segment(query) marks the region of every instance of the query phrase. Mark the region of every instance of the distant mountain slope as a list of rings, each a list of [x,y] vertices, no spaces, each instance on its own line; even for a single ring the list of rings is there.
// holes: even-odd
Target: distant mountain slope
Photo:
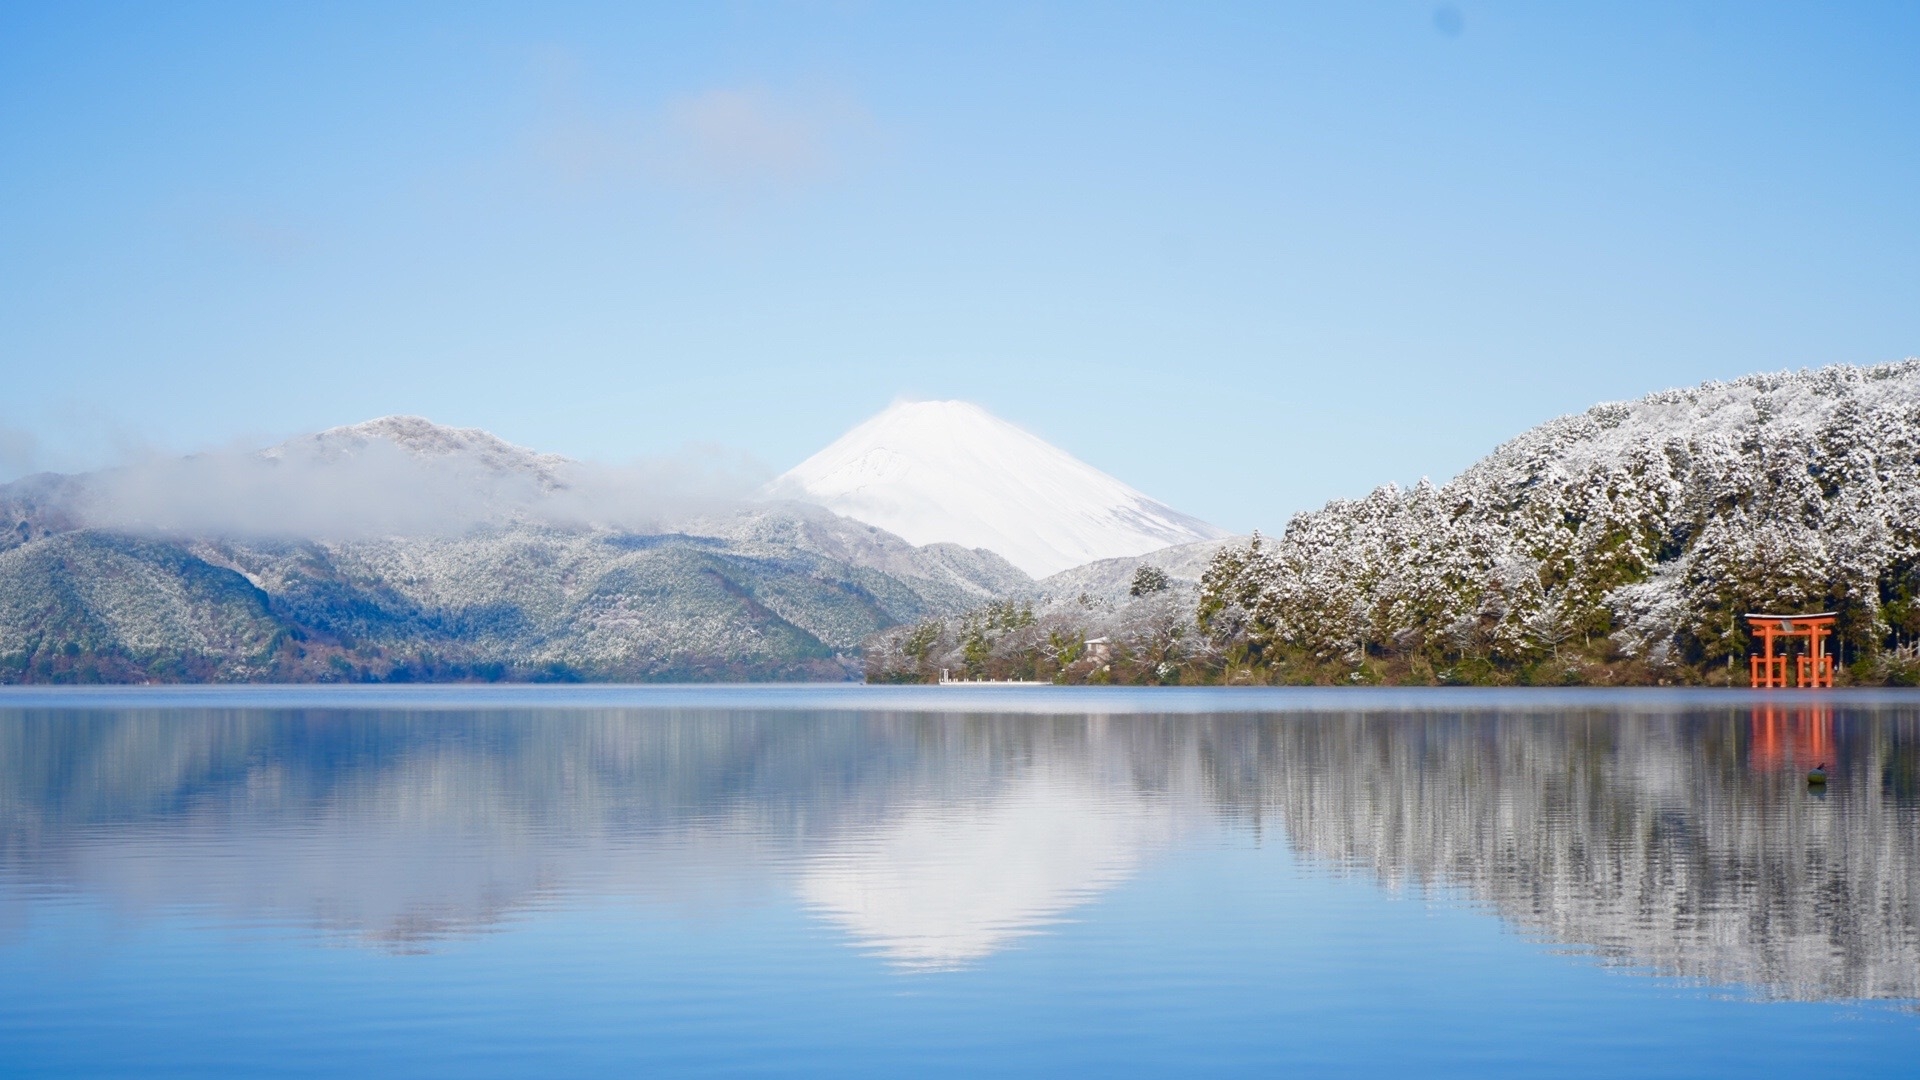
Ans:
[[[860,642],[881,628],[963,609],[1031,582],[999,556],[945,544],[924,548],[808,504],[768,504],[715,508],[654,528],[595,520],[606,478],[582,479],[576,463],[509,445],[484,432],[441,428],[413,418],[390,418],[310,436],[241,458],[179,462],[77,477],[36,477],[0,487],[0,681],[278,680],[499,678],[686,679],[846,678]],[[273,523],[277,506],[298,525],[320,509],[339,515],[366,502],[369,514],[323,537],[251,526]],[[395,523],[428,526],[421,531],[390,531]],[[192,484],[204,490],[161,500]]]
[[[1032,579],[995,552],[948,543],[913,545],[892,533],[804,502],[762,503],[722,515],[697,518],[685,526],[691,532],[723,538],[742,552],[769,554],[796,549],[840,563],[873,571],[909,585],[913,591],[935,609],[960,611],[984,601],[1031,587]]]
[[[1544,424],[1512,440],[1444,486],[1391,487],[1295,517],[1280,539],[1222,551],[1204,579],[1202,614],[1215,631],[1282,665],[1410,664],[1408,677],[1482,677],[1490,666],[1560,665],[1550,677],[1581,678],[1579,664],[1622,655],[1677,675],[1726,677],[1747,648],[1744,613],[1838,610],[1848,659],[1915,639],[1920,621],[1920,359],[1900,363],[1752,376],[1603,405]]]
[[[0,682],[28,681],[60,672],[85,672],[87,681],[192,680],[265,677],[284,638],[284,625],[271,611],[268,597],[239,575],[208,564],[169,542],[80,531],[60,533],[0,552]]]
[[[996,552],[1037,578],[1099,559],[1140,554],[1164,547],[1223,537],[1223,531],[1159,503],[1025,431],[965,401],[899,403],[858,426],[781,477],[781,489],[919,544],[947,542]]]
[[[385,442],[420,459],[465,461],[486,472],[523,475],[549,491],[566,485],[565,471],[576,463],[560,455],[541,453],[507,442],[484,430],[447,427],[417,416],[388,416],[352,425],[338,427],[299,437],[261,452],[260,457],[277,462],[301,456],[330,461],[345,460]]]
[[[1190,593],[1197,592],[1202,577],[1216,552],[1235,544],[1245,544],[1250,537],[1228,537],[1169,547],[1139,555],[1100,560],[1054,574],[1035,582],[1029,591],[1034,595],[1055,600],[1075,600],[1080,597],[1115,605],[1127,602],[1134,577],[1140,567],[1149,566],[1166,572],[1170,587]]]

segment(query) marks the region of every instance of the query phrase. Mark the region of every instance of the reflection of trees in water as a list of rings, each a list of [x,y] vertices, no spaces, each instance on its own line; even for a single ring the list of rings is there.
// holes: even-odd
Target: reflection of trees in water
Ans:
[[[980,956],[1130,872],[1137,848],[1165,834],[1162,806],[1114,816],[1110,798],[1140,772],[1125,740],[1090,738],[1086,719],[714,712],[388,713],[384,712],[0,714],[0,876],[56,884],[146,910],[199,904],[242,916],[292,919],[394,950],[413,950],[452,934],[478,932],[564,895],[632,896],[696,911],[731,902],[756,902],[797,882],[808,903],[885,953],[931,967]],[[999,833],[975,837],[967,822],[1000,823]]]
[[[1920,743],[1920,726],[1911,715],[1872,721],[1810,712],[1786,715],[1734,715],[1623,719],[1601,713],[1465,718],[1355,716],[1326,718],[1284,727],[1285,782],[1276,787],[1293,844],[1304,853],[1366,868],[1390,884],[1462,886],[1518,926],[1559,942],[1593,948],[1608,959],[1694,979],[1750,986],[1763,995],[1790,998],[1920,998],[1920,848],[1912,784]],[[1809,792],[1804,777],[1814,751],[1833,764],[1834,778],[1825,794]]]
[[[1363,869],[1394,887],[1461,887],[1525,930],[1629,964],[1788,997],[1919,997],[1920,721],[1910,714],[1807,713],[1621,716],[1602,712],[1097,718],[769,712],[374,713],[305,711],[0,714],[0,880],[72,888],[139,911],[195,904],[244,917],[289,919],[386,948],[409,950],[569,897],[630,896],[690,911],[798,897],[856,939],[901,963],[945,967],[991,953],[1137,870],[1142,859],[1210,815],[1285,835],[1299,852]],[[1802,775],[1816,754],[1834,765],[1828,794],[1809,794]]]

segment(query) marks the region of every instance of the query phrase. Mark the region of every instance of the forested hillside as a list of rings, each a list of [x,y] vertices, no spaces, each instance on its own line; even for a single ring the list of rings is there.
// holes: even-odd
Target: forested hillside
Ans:
[[[1856,681],[1907,678],[1920,617],[1915,601],[1920,568],[1920,359],[1875,367],[1838,366],[1668,391],[1554,420],[1516,438],[1445,485],[1391,486],[1293,518],[1282,535],[1222,551],[1204,577],[1197,621],[1221,652],[1222,677],[1279,681],[1548,682],[1745,682],[1746,613],[1839,611],[1843,657]]]

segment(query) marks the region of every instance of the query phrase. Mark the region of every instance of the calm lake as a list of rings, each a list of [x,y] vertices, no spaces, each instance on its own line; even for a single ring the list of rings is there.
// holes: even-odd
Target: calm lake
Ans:
[[[526,687],[500,688],[10,691],[0,697],[0,1072],[21,1075],[563,1075],[629,1073],[1158,1075],[1279,1073],[1604,1076],[1913,1075],[1920,1040],[1920,694],[1390,691]],[[1805,772],[1824,761],[1832,780],[1810,789]]]

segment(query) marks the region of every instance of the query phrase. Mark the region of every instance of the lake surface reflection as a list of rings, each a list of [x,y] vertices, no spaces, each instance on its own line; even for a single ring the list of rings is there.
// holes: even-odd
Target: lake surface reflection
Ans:
[[[1920,1046],[1920,698],[1545,695],[754,691],[709,693],[273,696],[37,695],[0,715],[0,1060],[42,1072],[205,1071],[588,1072],[634,1065],[685,1071],[1269,1071],[1275,1066],[1688,1075],[1805,1063],[1892,1071]],[[1818,761],[1833,773],[1824,791],[1804,779]]]

